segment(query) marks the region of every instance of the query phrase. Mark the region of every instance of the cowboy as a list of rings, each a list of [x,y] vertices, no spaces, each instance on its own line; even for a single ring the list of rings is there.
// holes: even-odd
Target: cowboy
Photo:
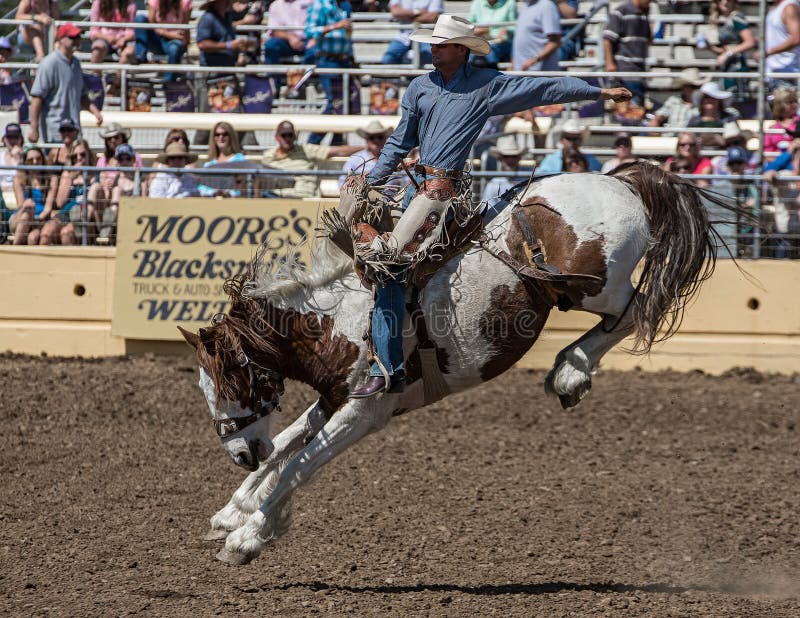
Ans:
[[[474,35],[474,26],[465,19],[443,13],[438,19],[433,30],[418,30],[411,34],[411,40],[431,44],[434,71],[414,79],[403,96],[401,121],[387,142],[376,165],[366,180],[377,186],[390,175],[404,156],[415,146],[420,147],[420,161],[414,168],[418,191],[411,185],[402,203],[406,210],[386,242],[378,235],[374,255],[377,264],[385,258],[391,277],[376,283],[376,298],[372,315],[372,342],[376,360],[370,367],[370,378],[364,386],[350,393],[355,398],[369,397],[383,391],[402,392],[405,380],[402,334],[405,288],[403,278],[408,266],[427,251],[440,236],[444,221],[455,202],[464,203],[471,201],[462,180],[464,166],[471,147],[489,116],[510,114],[537,106],[586,100],[628,101],[632,94],[625,88],[600,89],[574,77],[538,78],[505,75],[494,69],[473,67],[468,61],[469,53],[482,57],[490,52],[490,43]]]
[[[365,127],[357,129],[356,133],[366,141],[365,148],[351,155],[345,163],[342,169],[342,174],[339,178],[339,188],[341,188],[350,173],[367,174],[374,168],[383,147],[392,131],[392,127],[387,127],[377,120],[372,120]]]

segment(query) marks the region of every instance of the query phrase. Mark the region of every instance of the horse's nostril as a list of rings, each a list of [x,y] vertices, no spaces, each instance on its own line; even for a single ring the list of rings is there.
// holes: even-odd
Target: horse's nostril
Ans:
[[[245,467],[250,467],[250,463],[246,453],[238,453],[234,458],[235,463],[240,466]]]

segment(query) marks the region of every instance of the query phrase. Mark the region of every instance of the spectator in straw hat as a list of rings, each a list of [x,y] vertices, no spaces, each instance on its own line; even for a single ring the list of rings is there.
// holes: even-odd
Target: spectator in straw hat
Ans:
[[[347,177],[351,172],[362,175],[370,172],[374,167],[385,143],[392,131],[392,127],[386,127],[378,120],[372,120],[364,127],[356,131],[359,136],[365,139],[365,148],[351,155],[345,163],[338,181],[340,189]]]
[[[105,129],[100,131],[99,135],[104,141],[104,152],[98,159],[97,163],[98,167],[106,167],[112,165],[117,147],[123,144],[128,144],[131,136],[131,130],[122,126],[118,123],[112,121]],[[135,167],[142,167],[142,158],[137,152],[135,163]]]
[[[559,140],[559,149],[545,156],[536,170],[540,173],[557,173],[562,171],[563,167],[563,154],[564,150],[575,150],[579,152],[584,140],[589,136],[589,129],[581,124],[575,119],[569,119],[562,125],[561,134]],[[598,159],[592,155],[582,153],[586,157],[589,167],[589,171],[596,172],[601,170],[602,165]]]
[[[149,196],[155,198],[185,198],[199,195],[196,181],[193,175],[181,172],[163,171],[155,175],[149,189]],[[160,153],[157,158],[160,163],[165,164],[170,168],[184,168],[188,163],[192,163],[198,159],[197,155],[189,152],[185,144],[178,142],[172,142],[167,145],[164,152]]]
[[[518,144],[515,135],[505,135],[498,138],[496,145],[490,149],[490,154],[499,160],[503,172],[519,172],[521,158],[526,149]],[[518,182],[524,179],[520,176],[499,176],[491,179],[487,184],[481,196],[481,201],[489,201],[500,196],[510,189]]]
[[[736,121],[732,121],[724,125],[721,139],[723,148],[727,150],[733,147],[741,148],[748,152],[748,169],[752,170],[755,166],[755,155],[750,155],[747,145],[753,133],[741,129]],[[714,174],[728,174],[728,160],[726,155],[713,156],[712,161],[712,170]]]
[[[680,93],[671,95],[655,113],[649,124],[655,127],[662,126],[678,128],[685,128],[691,118],[699,113],[694,98],[695,92],[707,82],[709,78],[702,76],[697,68],[689,68],[680,72],[676,82],[680,89]]]

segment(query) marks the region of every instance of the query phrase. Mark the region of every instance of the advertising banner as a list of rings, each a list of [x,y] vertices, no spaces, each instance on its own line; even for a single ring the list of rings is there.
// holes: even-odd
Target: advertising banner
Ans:
[[[167,82],[163,83],[165,95],[165,107],[167,112],[195,112],[195,101],[193,92],[191,86],[186,82]]]
[[[98,75],[87,73],[83,73],[84,90],[90,102],[93,103],[101,110],[103,109],[105,95],[105,91],[102,77]]]
[[[223,287],[226,280],[245,271],[260,246],[265,245],[267,262],[281,260],[308,235],[312,237],[317,213],[314,205],[300,200],[206,199],[172,199],[124,198],[119,208],[118,241],[113,306],[112,331],[113,335],[134,339],[180,340],[178,325],[193,331],[207,324],[215,314],[227,311],[228,303]],[[301,263],[308,266],[309,246],[303,244],[298,251]]]

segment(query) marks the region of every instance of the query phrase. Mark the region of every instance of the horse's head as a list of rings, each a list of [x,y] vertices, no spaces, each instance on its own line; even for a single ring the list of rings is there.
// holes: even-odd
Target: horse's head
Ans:
[[[277,368],[277,354],[269,343],[256,337],[248,323],[229,315],[218,318],[212,326],[200,329],[197,334],[180,329],[187,342],[194,347],[200,366],[200,386],[208,403],[215,429],[226,450],[236,464],[252,471],[274,451],[269,431],[269,414],[279,407],[279,398],[283,393],[283,375]]]

